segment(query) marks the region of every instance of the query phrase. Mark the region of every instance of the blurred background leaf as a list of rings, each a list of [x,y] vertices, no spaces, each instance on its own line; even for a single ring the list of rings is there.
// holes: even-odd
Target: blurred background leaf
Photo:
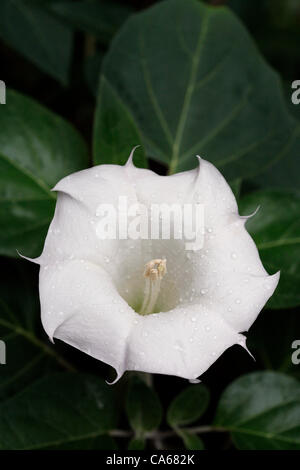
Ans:
[[[300,449],[300,382],[286,375],[273,372],[257,372],[238,378],[224,391],[219,404],[215,420],[215,424],[229,430],[237,448],[245,450],[261,450],[272,449],[277,450]]]
[[[140,441],[143,437],[145,433],[152,431],[159,427],[162,417],[162,408],[158,396],[154,390],[148,386],[138,377],[134,376],[130,380],[126,402],[126,411],[130,425],[135,432],[137,440]]]
[[[104,43],[108,43],[127,17],[134,11],[130,6],[124,4],[107,0],[89,0],[73,2],[74,1],[60,1],[58,0],[50,3],[49,8],[50,10],[73,27],[86,32],[95,36]]]
[[[194,434],[192,434],[187,431],[180,430],[179,434],[183,441],[186,449],[191,450],[204,450],[204,444],[201,438]]]
[[[192,385],[183,390],[178,396],[174,398],[169,407],[167,413],[167,420],[171,427],[177,428],[183,426],[193,423],[199,419],[205,411],[209,402],[209,393],[206,387],[202,385]]]
[[[1,230],[0,237],[0,253],[14,257],[18,256],[16,249],[28,256],[36,256],[40,254],[48,227],[54,211],[56,195],[50,190],[61,178],[75,171],[85,168],[88,163],[86,145],[72,126],[56,115],[29,98],[10,90],[7,95],[7,104],[0,107],[0,223],[5,229]]]
[[[4,402],[0,407],[0,449],[24,449],[64,448],[76,443],[76,448],[80,448],[81,444],[91,446],[99,436],[104,435],[116,425],[116,408],[114,404],[113,391],[101,378],[83,375],[65,373],[46,377],[27,388],[23,392]],[[6,426],[9,421],[10,427]]]
[[[253,354],[256,360],[260,361],[264,368],[291,374],[300,380],[300,366],[292,363],[292,355],[294,351],[292,345],[295,339],[299,337],[298,332],[300,332],[300,317],[299,312],[295,309],[287,310],[266,310],[260,315],[252,326],[247,337],[247,344],[250,350]]]
[[[285,154],[291,143],[295,130],[295,122],[287,112],[278,76],[263,60],[243,26],[230,11],[222,8],[212,9],[195,0],[168,0],[130,18],[115,37],[110,49],[103,62],[94,133],[94,153],[98,161],[112,157],[115,143],[107,134],[107,123],[110,117],[110,125],[114,127],[111,115],[117,115],[116,122],[121,124],[120,111],[130,118],[132,125],[139,134],[147,156],[170,167],[171,173],[195,167],[195,157],[197,153],[213,162],[230,180],[259,173]],[[114,100],[109,99],[109,106],[105,104],[108,94],[116,96]],[[131,148],[138,143],[135,138],[131,143]],[[101,149],[101,141],[105,143]]]
[[[47,0],[43,2],[39,2],[32,0],[1,0],[0,5],[0,35],[4,41],[18,52],[30,60],[44,71],[65,85],[68,83],[68,77],[71,60],[72,48],[72,34],[71,30],[43,8],[43,3],[47,3]]]
[[[268,303],[268,307],[275,308],[293,307],[300,304],[300,293],[299,289],[300,277],[300,197],[299,193],[290,191],[291,192],[265,190],[251,193],[242,198],[240,202],[240,213],[244,215],[251,215],[259,206],[260,208],[254,216],[247,221],[246,228],[253,237],[258,247],[263,264],[267,271],[272,274],[280,270],[281,274],[279,284],[274,294],[270,299]]]
[[[71,367],[55,348],[51,346],[45,334],[45,343],[41,338],[40,311],[37,286],[38,282],[38,269],[26,261],[5,259],[1,261],[0,286],[0,338],[5,341],[7,354],[5,367],[1,367],[0,382],[0,399],[8,398],[42,375],[61,366],[65,368]]]
[[[129,443],[128,450],[144,450],[145,446],[145,441],[144,439],[140,439],[132,438]]]

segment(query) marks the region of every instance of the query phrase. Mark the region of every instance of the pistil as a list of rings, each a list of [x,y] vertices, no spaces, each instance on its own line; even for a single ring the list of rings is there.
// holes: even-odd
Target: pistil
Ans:
[[[144,272],[145,282],[145,293],[143,304],[140,313],[142,315],[147,315],[153,313],[155,308],[160,291],[161,282],[163,278],[167,271],[166,266],[166,259],[153,259],[146,264]]]

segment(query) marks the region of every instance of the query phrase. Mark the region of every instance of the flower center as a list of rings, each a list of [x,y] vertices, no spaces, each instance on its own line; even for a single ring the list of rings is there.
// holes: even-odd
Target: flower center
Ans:
[[[161,282],[164,276],[167,272],[166,265],[166,259],[154,259],[146,263],[144,273],[145,281],[145,285],[144,298],[140,313],[142,315],[147,315],[153,313],[159,294],[160,290]]]

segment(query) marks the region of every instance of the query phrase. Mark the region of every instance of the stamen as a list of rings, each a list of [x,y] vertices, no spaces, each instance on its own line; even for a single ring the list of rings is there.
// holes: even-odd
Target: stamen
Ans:
[[[144,276],[145,278],[145,294],[143,304],[140,313],[141,315],[145,315],[153,313],[159,294],[161,282],[167,271],[166,266],[166,259],[155,259],[148,262],[145,266]]]

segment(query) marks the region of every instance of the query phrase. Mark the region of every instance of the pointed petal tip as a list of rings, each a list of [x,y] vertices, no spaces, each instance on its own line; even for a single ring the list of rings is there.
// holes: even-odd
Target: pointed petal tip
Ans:
[[[244,221],[245,222],[249,219],[253,217],[257,214],[260,209],[260,205],[258,205],[258,206],[255,210],[254,212],[249,215],[244,216],[240,216],[240,219]]]
[[[117,375],[115,379],[111,382],[110,383],[107,379],[105,382],[109,385],[113,385],[117,383],[119,381],[123,374],[123,371],[120,371],[116,370]]]
[[[278,271],[274,274],[269,276],[269,280],[270,278],[274,283],[274,288],[273,292],[274,292],[279,282],[281,273],[282,272]]]
[[[197,378],[193,379],[189,379],[189,383],[192,384],[197,384],[201,383],[201,380]]]
[[[26,257],[26,256],[21,254],[18,250],[17,248],[16,251],[20,257],[36,264],[40,265],[39,259],[40,261],[40,256],[36,258],[34,258]]]
[[[247,347],[246,343],[246,339],[247,339],[245,336],[241,335],[241,338],[243,338],[239,340],[237,344],[238,344],[246,350],[247,352],[256,363],[256,360],[252,353],[251,353]]]
[[[126,163],[125,164],[126,168],[128,166],[133,166],[133,167],[135,166],[133,162],[133,156],[135,151],[139,146],[140,148],[140,145],[136,145],[131,151],[128,159]]]

